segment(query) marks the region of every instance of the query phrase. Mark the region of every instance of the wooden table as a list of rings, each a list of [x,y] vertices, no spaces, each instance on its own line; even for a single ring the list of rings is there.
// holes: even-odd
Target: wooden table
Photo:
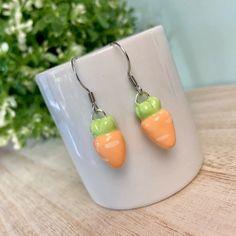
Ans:
[[[41,143],[18,152],[14,152],[7,149],[0,149],[0,235],[6,236],[23,235],[92,235],[107,235],[111,236],[116,235],[208,235],[213,236],[236,235],[236,86],[224,86],[210,88],[198,89],[187,93],[198,129],[205,158],[204,164],[198,176],[186,188],[164,201],[144,208],[127,211],[114,211],[105,209],[98,206],[91,200],[81,182],[61,141],[57,140]]]

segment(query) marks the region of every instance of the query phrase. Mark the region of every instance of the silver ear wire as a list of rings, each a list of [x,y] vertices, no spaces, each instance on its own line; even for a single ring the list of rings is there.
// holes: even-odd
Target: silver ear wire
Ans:
[[[114,45],[118,47],[122,51],[125,56],[127,60],[128,66],[128,71],[127,72],[128,76],[129,76],[133,75],[131,73],[131,64],[130,59],[126,51],[118,42],[115,41],[110,44],[113,45]]]
[[[84,84],[79,77],[76,69],[76,64],[75,66],[76,62],[76,59],[77,61],[78,57],[73,57],[71,60],[71,65],[74,73],[81,86],[89,93],[91,92]]]
[[[92,110],[93,110],[92,114],[92,118],[93,120],[98,113],[101,114],[102,112],[103,116],[106,116],[106,114],[103,110],[99,108],[96,102],[96,100],[93,92],[89,90],[81,80],[77,72],[76,61],[79,58],[77,57],[73,57],[71,60],[71,64],[73,72],[78,81],[83,89],[85,89],[88,93],[89,99],[92,105]]]
[[[117,41],[115,41],[110,44],[110,45],[115,46],[117,46],[122,52],[125,56],[127,61],[128,67],[127,71],[128,77],[129,80],[135,89],[138,93],[137,96],[138,94],[140,95],[144,93],[149,96],[147,92],[143,91],[143,90],[139,85],[137,81],[133,75],[132,73],[131,66],[131,62],[129,56],[127,52],[124,48],[124,47],[120,45]]]

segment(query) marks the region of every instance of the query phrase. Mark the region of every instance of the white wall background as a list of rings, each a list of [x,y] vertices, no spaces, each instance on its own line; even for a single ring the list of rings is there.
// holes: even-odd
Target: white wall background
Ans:
[[[180,75],[185,88],[190,88],[215,84],[236,83],[236,0],[144,0],[128,0],[129,5],[135,8],[138,19],[138,26],[140,30],[159,24],[163,25],[166,31],[173,55]]]

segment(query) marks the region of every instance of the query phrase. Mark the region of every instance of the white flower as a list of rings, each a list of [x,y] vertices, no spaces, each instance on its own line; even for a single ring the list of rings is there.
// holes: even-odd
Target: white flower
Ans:
[[[43,129],[43,133],[45,137],[50,137],[50,132],[51,134],[49,127],[48,126],[44,126]]]
[[[18,34],[18,38],[17,36],[19,48],[22,50],[25,50],[26,48],[26,43],[25,45],[26,41],[26,34],[22,31],[21,30]]]
[[[19,150],[21,147],[21,145],[17,136],[16,137],[16,133],[13,133],[12,136],[13,147],[15,150]]]
[[[33,20],[29,19],[31,20],[26,21],[24,25],[25,30],[28,32],[30,32],[32,29],[33,24]]]
[[[80,16],[84,15],[86,12],[86,8],[84,4],[80,3],[81,4],[72,4],[71,19],[73,24],[82,23],[84,23],[85,19],[81,17]]]
[[[26,127],[22,127],[20,130],[20,134],[24,135],[28,135],[30,133],[30,129]]]
[[[13,144],[13,148],[17,150],[21,148],[21,145],[19,140],[14,130],[13,129],[9,129],[7,132],[8,136],[11,137],[11,140]]]
[[[38,113],[35,113],[33,116],[33,120],[36,124],[37,123],[41,122],[42,118],[42,115]]]
[[[57,5],[54,3],[52,3],[51,6],[52,10],[56,11],[57,9]]]
[[[25,1],[24,5],[25,6],[23,7],[29,11],[33,10],[32,9],[33,2],[28,0],[29,1]]]
[[[10,16],[11,15],[11,11],[14,7],[14,3],[12,2],[8,3],[6,3],[2,4],[2,14],[6,16]]]
[[[95,0],[95,4],[97,7],[101,7],[100,1],[99,0]]]
[[[109,6],[113,9],[116,9],[117,7],[117,3],[114,1],[110,1],[108,2]]]
[[[26,41],[26,33],[31,31],[32,29],[33,23],[32,19],[26,20],[28,21],[23,21],[22,8],[21,4],[19,0],[12,0],[12,2],[8,4],[4,4],[4,7],[3,12],[4,12],[9,15],[9,11],[11,15],[12,14],[13,14],[13,18],[9,19],[7,27],[5,28],[5,32],[9,35],[15,34],[17,37],[18,42],[18,46],[21,51],[23,51],[27,50]],[[30,9],[32,4],[33,4],[32,1],[27,1],[27,3],[25,7]]]
[[[43,1],[41,0],[35,0],[34,4],[36,8],[41,8],[43,5]]]
[[[11,9],[11,4],[9,3],[3,3],[2,6],[2,8],[7,10]]]
[[[39,9],[40,7],[41,9],[43,5],[43,1],[41,0],[37,0],[31,1],[33,0],[27,0],[24,4],[24,8],[25,8],[30,11],[32,10],[32,6],[34,5],[35,7]]]
[[[30,55],[33,51],[33,48],[31,47],[32,46],[28,47],[28,52]]]
[[[78,14],[82,14],[81,15],[86,13],[86,9],[84,4],[80,3],[81,4],[77,4],[75,10]]]
[[[7,52],[9,50],[9,46],[7,42],[3,42],[1,45],[1,48],[2,52]]]
[[[15,15],[15,22],[19,24],[20,24],[22,18],[22,14],[20,10],[20,8],[17,8]]]
[[[6,111],[2,110],[4,111],[0,111],[0,127],[4,127],[6,124],[5,115],[6,117]]]
[[[0,107],[0,127],[2,127],[6,125],[7,123],[6,117],[7,115],[11,118],[15,117],[15,111],[11,108],[15,108],[17,105],[14,97],[7,97],[2,103]]]
[[[8,142],[9,138],[8,136],[0,136],[0,147],[6,146]]]
[[[9,48],[9,46],[7,42],[4,42],[0,44],[0,54],[3,54],[8,52]]]
[[[11,107],[15,108],[17,105],[15,98],[12,96],[10,98],[9,96],[6,100],[6,101],[10,106]]]
[[[72,53],[72,54],[80,56],[78,55],[82,55],[83,51],[83,47],[80,45],[76,44],[72,44],[72,47],[71,45],[70,49]]]
[[[62,52],[61,48],[56,48],[56,52],[59,54],[63,53]]]

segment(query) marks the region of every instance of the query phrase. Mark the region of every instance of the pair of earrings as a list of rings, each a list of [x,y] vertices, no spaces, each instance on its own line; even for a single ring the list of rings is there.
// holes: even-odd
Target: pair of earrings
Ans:
[[[117,42],[113,42],[111,45],[118,47],[127,59],[128,67],[128,73],[127,71],[128,78],[137,92],[135,99],[135,109],[136,115],[141,122],[141,128],[149,139],[164,149],[169,149],[175,145],[176,139],[175,130],[172,118],[169,112],[165,109],[161,108],[160,100],[157,97],[151,96],[141,88],[133,75],[131,71],[131,64],[130,59],[125,49]],[[119,168],[123,165],[125,158],[126,147],[124,138],[120,130],[118,129],[116,121],[113,116],[107,114],[101,109],[97,105],[93,92],[89,90],[79,78],[76,68],[76,63],[77,57],[71,58],[71,65],[74,73],[81,86],[88,92],[89,99],[92,105],[92,112],[90,130],[94,138],[94,146],[101,159],[108,163],[112,168]]]

